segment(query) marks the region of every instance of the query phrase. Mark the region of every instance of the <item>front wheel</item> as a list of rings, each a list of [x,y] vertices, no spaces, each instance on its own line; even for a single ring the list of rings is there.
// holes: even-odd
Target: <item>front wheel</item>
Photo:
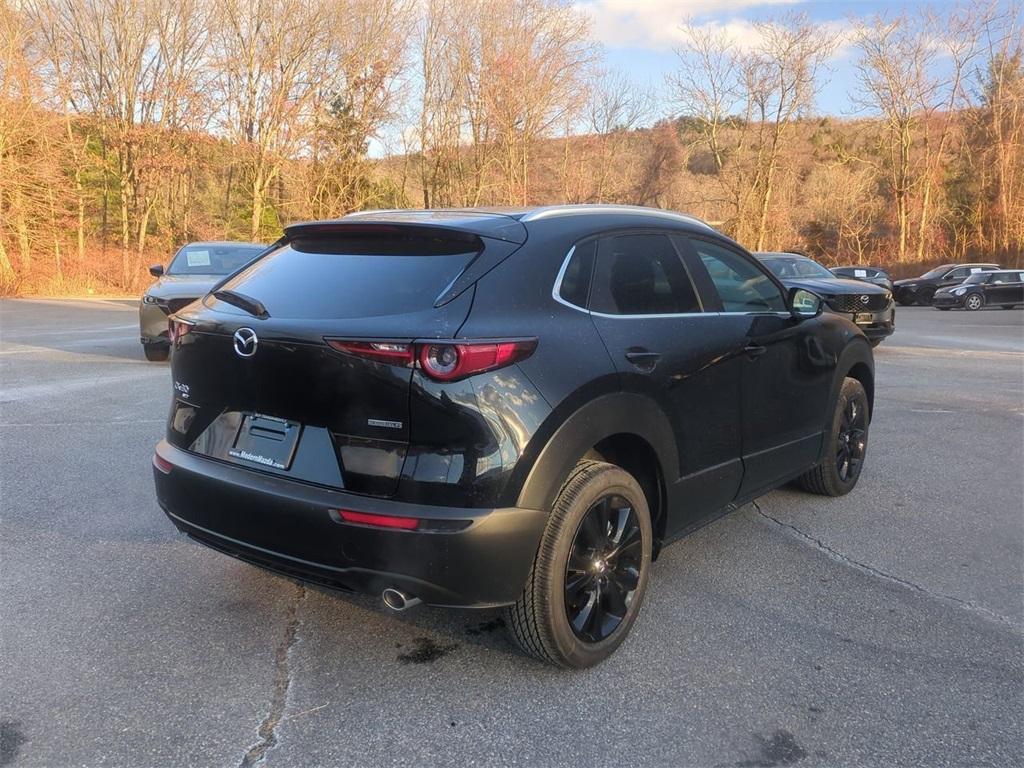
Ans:
[[[932,305],[935,292],[935,288],[924,288],[917,292],[916,300],[919,305],[924,306],[928,306]]]
[[[981,294],[975,293],[971,293],[964,299],[964,308],[970,311],[976,311],[982,308],[984,304],[984,299]]]
[[[648,505],[644,493],[634,477],[620,468],[607,463],[585,460],[576,465],[556,499],[526,585],[518,601],[507,610],[507,624],[514,640],[527,653],[543,661],[564,667],[583,668],[599,663],[613,653],[628,634],[638,614],[647,587],[652,553],[652,530]]]
[[[804,490],[821,495],[841,496],[851,491],[858,481],[866,454],[869,423],[869,406],[866,392],[859,381],[848,377],[844,381],[836,403],[824,458],[820,464],[800,477],[797,482]]]

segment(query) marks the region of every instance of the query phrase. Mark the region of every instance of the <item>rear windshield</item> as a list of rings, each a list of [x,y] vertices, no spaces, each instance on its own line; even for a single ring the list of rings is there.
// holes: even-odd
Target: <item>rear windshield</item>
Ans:
[[[478,241],[408,238],[333,238],[318,237],[297,239],[269,254],[231,279],[222,287],[256,299],[263,303],[271,317],[337,319],[401,314],[430,308],[442,292],[470,263],[480,250]]]
[[[226,275],[242,267],[267,248],[262,244],[202,244],[188,245],[179,250],[168,267],[167,274],[172,275]]]

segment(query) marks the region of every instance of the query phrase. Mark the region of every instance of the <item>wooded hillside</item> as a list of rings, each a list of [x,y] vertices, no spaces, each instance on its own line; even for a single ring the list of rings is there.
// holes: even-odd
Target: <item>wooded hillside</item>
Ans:
[[[751,249],[802,249],[828,263],[867,262],[904,265],[977,256],[1020,266],[1024,246],[1024,57],[1019,12],[979,2],[961,5],[953,14],[880,17],[854,22],[842,33],[792,14],[758,24],[756,43],[734,41],[718,28],[687,24],[676,71],[656,96],[634,86],[623,73],[604,71],[586,20],[571,5],[551,0],[8,0],[0,0],[0,293],[134,292],[145,282],[145,265],[165,261],[174,248],[196,238],[274,240],[288,221],[339,216],[362,208],[601,202],[652,205],[689,212],[710,221]],[[815,99],[839,47],[857,62],[857,88],[849,100],[865,116],[854,119],[816,115]]]

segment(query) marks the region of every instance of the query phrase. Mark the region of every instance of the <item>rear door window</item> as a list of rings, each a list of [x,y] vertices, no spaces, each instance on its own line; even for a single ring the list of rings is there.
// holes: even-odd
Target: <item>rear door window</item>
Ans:
[[[689,241],[720,299],[724,312],[781,312],[786,310],[786,299],[775,283],[757,266],[737,252],[704,240],[689,237]]]
[[[570,304],[583,309],[587,308],[593,270],[597,248],[597,240],[591,240],[574,247],[570,256],[561,280],[558,296]]]
[[[611,315],[662,315],[701,312],[701,306],[696,292],[681,258],[668,236],[661,234],[646,233],[608,236],[600,239],[590,310]]]
[[[221,287],[262,301],[271,317],[335,319],[403,314],[432,307],[440,294],[475,258],[482,246],[478,238],[464,239],[407,236],[363,237],[320,236],[297,239],[269,254],[235,276]]]

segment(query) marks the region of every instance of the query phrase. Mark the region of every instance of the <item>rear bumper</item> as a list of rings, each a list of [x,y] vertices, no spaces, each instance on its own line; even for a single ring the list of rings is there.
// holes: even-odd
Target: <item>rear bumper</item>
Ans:
[[[346,591],[376,594],[391,586],[432,605],[481,608],[511,604],[519,597],[533,561],[547,517],[545,512],[517,508],[477,509],[426,506],[372,498],[301,483],[198,456],[160,441],[155,453],[174,467],[167,473],[153,467],[158,502],[177,528],[199,542],[240,559],[300,579]],[[342,522],[335,511],[339,509],[421,519],[421,530],[391,530]]]

